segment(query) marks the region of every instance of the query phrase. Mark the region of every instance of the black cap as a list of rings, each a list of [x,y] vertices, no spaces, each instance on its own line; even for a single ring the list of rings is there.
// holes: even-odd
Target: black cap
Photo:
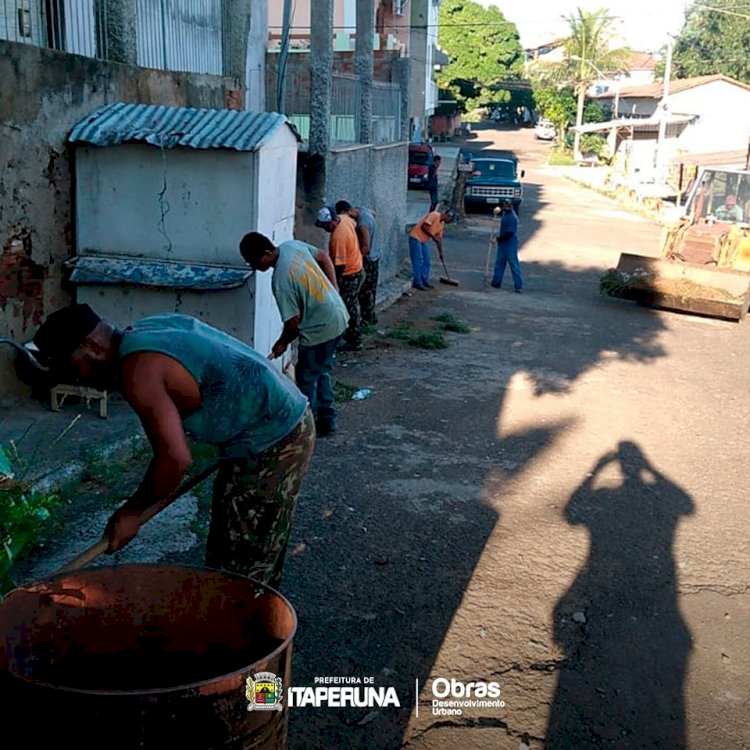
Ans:
[[[84,341],[102,319],[88,304],[74,304],[49,314],[33,338],[33,342],[40,352],[42,359],[54,363],[64,363]]]

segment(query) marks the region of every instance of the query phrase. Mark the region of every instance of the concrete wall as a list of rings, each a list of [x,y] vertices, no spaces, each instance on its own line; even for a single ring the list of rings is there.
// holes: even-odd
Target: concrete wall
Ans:
[[[199,151],[182,148],[161,150],[150,145],[125,144],[106,148],[76,146],[77,249],[87,254],[99,253],[185,262],[241,265],[236,248],[241,236],[252,228],[257,197],[255,191],[256,154],[223,150]],[[295,152],[286,166],[287,179],[294,175],[296,156]],[[270,184],[283,179],[284,169],[273,175],[267,173],[266,178]]]
[[[19,340],[28,340],[46,313],[70,302],[70,296],[62,286],[62,262],[73,254],[72,177],[66,139],[72,125],[101,105],[115,101],[151,103],[180,106],[223,107],[239,88],[233,79],[133,68],[22,44],[0,41],[0,233],[0,334]],[[6,394],[26,392],[15,376],[9,347],[0,347],[0,389]]]
[[[750,91],[725,81],[716,81],[696,88],[674,94],[669,97],[669,111],[673,113],[700,114],[699,120],[689,125],[680,138],[680,147],[688,151],[704,152],[741,150],[747,148],[750,135]]]
[[[318,209],[323,203],[334,204],[339,200],[346,200],[355,205],[361,204],[375,209],[378,235],[381,247],[380,278],[383,282],[392,279],[405,262],[408,246],[405,231],[406,219],[408,143],[401,143],[378,146],[364,145],[331,150],[329,154],[322,182],[300,180],[298,203],[296,236],[322,248],[328,248],[328,234],[314,227],[313,222]]]

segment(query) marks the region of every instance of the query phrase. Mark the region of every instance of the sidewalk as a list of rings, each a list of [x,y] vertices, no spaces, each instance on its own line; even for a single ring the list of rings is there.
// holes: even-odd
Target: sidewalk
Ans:
[[[86,465],[96,458],[105,458],[121,451],[132,450],[144,437],[140,424],[134,413],[118,394],[109,394],[109,416],[105,419],[98,417],[98,407],[93,404],[89,407],[75,399],[67,399],[59,412],[52,412],[48,405],[32,398],[6,400],[0,407],[0,443],[14,461],[17,479],[32,483],[41,489],[55,487],[78,478]]]
[[[127,451],[145,438],[139,422],[131,408],[116,394],[110,394],[108,418],[99,418],[97,404],[89,406],[74,399],[66,400],[60,412],[52,412],[48,404],[31,398],[7,398],[0,405],[0,444],[11,453],[17,452],[19,468],[17,478],[35,484],[41,488],[48,488],[78,479],[85,468],[92,460]],[[441,201],[450,200],[456,173],[456,165],[460,147],[454,144],[434,144],[435,151],[443,157],[439,174]],[[399,300],[411,288],[411,278],[398,276],[379,285],[377,294],[376,309],[381,312]],[[407,197],[407,223],[405,230],[411,228],[429,209],[429,194],[425,191],[411,190]]]
[[[677,219],[681,212],[666,196],[665,192],[656,185],[640,184],[631,186],[610,184],[610,169],[600,166],[556,166],[547,168],[575,183],[593,190],[615,201],[626,210],[633,211],[661,225],[670,224]]]

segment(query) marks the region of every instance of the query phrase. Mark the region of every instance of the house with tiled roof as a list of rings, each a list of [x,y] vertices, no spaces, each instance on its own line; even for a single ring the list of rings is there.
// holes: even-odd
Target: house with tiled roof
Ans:
[[[666,88],[663,81],[637,86],[623,86],[617,93],[607,92],[593,97],[605,107],[619,98],[619,117],[603,123],[595,123],[581,126],[581,132],[599,132],[609,138],[610,151],[617,156],[616,163],[622,166],[626,176],[643,180],[664,179],[670,164],[701,163],[701,155],[738,154],[746,153],[750,139],[750,86],[727,76],[717,74],[670,81]]]

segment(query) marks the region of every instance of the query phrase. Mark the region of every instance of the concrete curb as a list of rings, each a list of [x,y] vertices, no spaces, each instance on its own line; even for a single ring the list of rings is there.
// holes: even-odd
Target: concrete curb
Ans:
[[[32,484],[32,490],[42,492],[49,492],[60,487],[65,483],[80,480],[88,463],[81,461],[74,461],[64,467],[54,471]],[[136,432],[124,438],[119,439],[97,452],[97,459],[111,459],[127,449],[132,449],[134,441],[142,442],[146,438]]]
[[[645,218],[655,222],[662,226],[665,226],[671,223],[668,217],[662,216],[659,212],[655,212],[645,208],[623,203],[615,192],[572,175],[564,174],[563,177],[574,184],[592,190],[598,194],[608,198],[625,210],[630,211]]]

